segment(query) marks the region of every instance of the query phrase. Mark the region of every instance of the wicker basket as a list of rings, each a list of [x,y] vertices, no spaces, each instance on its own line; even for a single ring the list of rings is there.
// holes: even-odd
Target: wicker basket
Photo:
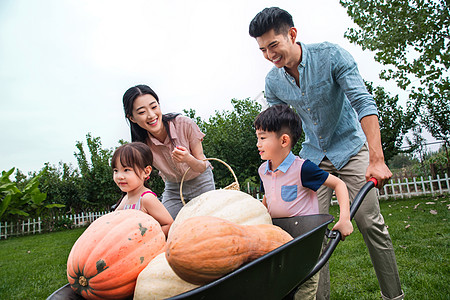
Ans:
[[[230,171],[232,174],[235,180],[234,182],[224,188],[226,190],[240,190],[240,188],[238,180],[234,172],[230,166],[228,164],[221,160],[216,158],[206,158],[202,160],[204,161],[208,161],[213,160],[220,162],[226,166]],[[180,195],[183,205],[186,205],[184,198],[182,194],[182,191],[184,179],[186,175],[190,169],[190,166],[185,172],[180,183]]]

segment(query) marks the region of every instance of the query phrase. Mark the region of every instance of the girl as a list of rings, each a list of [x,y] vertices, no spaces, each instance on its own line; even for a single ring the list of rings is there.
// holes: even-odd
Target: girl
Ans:
[[[111,163],[113,170],[113,178],[115,182],[125,195],[119,200],[119,204],[116,210],[129,209],[138,209],[150,215],[159,222],[164,233],[167,237],[168,232],[173,220],[170,214],[157,198],[155,193],[150,190],[147,181],[152,170],[153,156],[149,147],[143,143],[135,142],[136,143],[125,144],[117,148],[113,155]]]
[[[162,114],[158,97],[152,89],[145,85],[137,85],[127,90],[123,97],[123,103],[125,115],[130,122],[131,136],[133,142],[137,141],[145,143],[150,147],[155,159],[155,166],[158,170],[165,183],[165,189],[162,196],[162,202],[174,219],[183,205],[180,196],[180,183],[184,173],[190,166],[191,170],[187,174],[183,183],[183,197],[187,201],[207,191],[215,189],[214,179],[210,162],[204,161],[205,157],[203,151],[202,142],[204,135],[197,126],[190,118],[176,114]]]

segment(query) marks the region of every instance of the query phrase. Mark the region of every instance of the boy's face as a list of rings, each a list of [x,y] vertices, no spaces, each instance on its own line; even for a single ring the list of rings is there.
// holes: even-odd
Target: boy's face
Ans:
[[[263,131],[265,130],[256,129],[257,143],[257,147],[262,160],[272,160],[277,157],[281,155],[282,146],[283,142],[282,137],[279,137],[277,133],[273,132]]]

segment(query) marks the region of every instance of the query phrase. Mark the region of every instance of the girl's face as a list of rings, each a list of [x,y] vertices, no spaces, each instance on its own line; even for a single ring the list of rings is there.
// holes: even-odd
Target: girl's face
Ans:
[[[282,139],[274,132],[270,132],[258,129],[256,130],[257,140],[257,147],[262,160],[271,160],[276,159],[280,155],[282,148]]]
[[[116,162],[116,166],[113,170],[113,177],[114,181],[120,189],[124,192],[128,193],[138,189],[142,187],[147,176],[146,172],[141,170],[136,170],[131,167],[126,167],[121,165],[119,157]]]
[[[155,135],[165,130],[162,121],[162,113],[159,104],[153,96],[148,94],[144,94],[136,98],[133,103],[133,109],[132,114],[129,118],[131,122],[138,124],[142,128]]]

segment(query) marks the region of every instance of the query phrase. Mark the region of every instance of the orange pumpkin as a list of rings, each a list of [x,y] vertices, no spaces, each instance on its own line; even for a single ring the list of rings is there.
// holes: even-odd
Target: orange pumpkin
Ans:
[[[67,261],[67,276],[72,289],[86,299],[122,299],[133,295],[137,277],[153,258],[164,251],[165,243],[165,236],[159,223],[152,216],[137,210],[130,209],[113,212],[103,216],[93,222],[78,239],[72,248]]]
[[[169,236],[166,248],[166,258],[173,271],[182,279],[190,283],[199,285],[208,283],[267,253],[293,239],[289,234],[279,227],[270,224],[252,225],[240,225],[220,218],[208,216],[200,216],[188,219],[175,228]]]

